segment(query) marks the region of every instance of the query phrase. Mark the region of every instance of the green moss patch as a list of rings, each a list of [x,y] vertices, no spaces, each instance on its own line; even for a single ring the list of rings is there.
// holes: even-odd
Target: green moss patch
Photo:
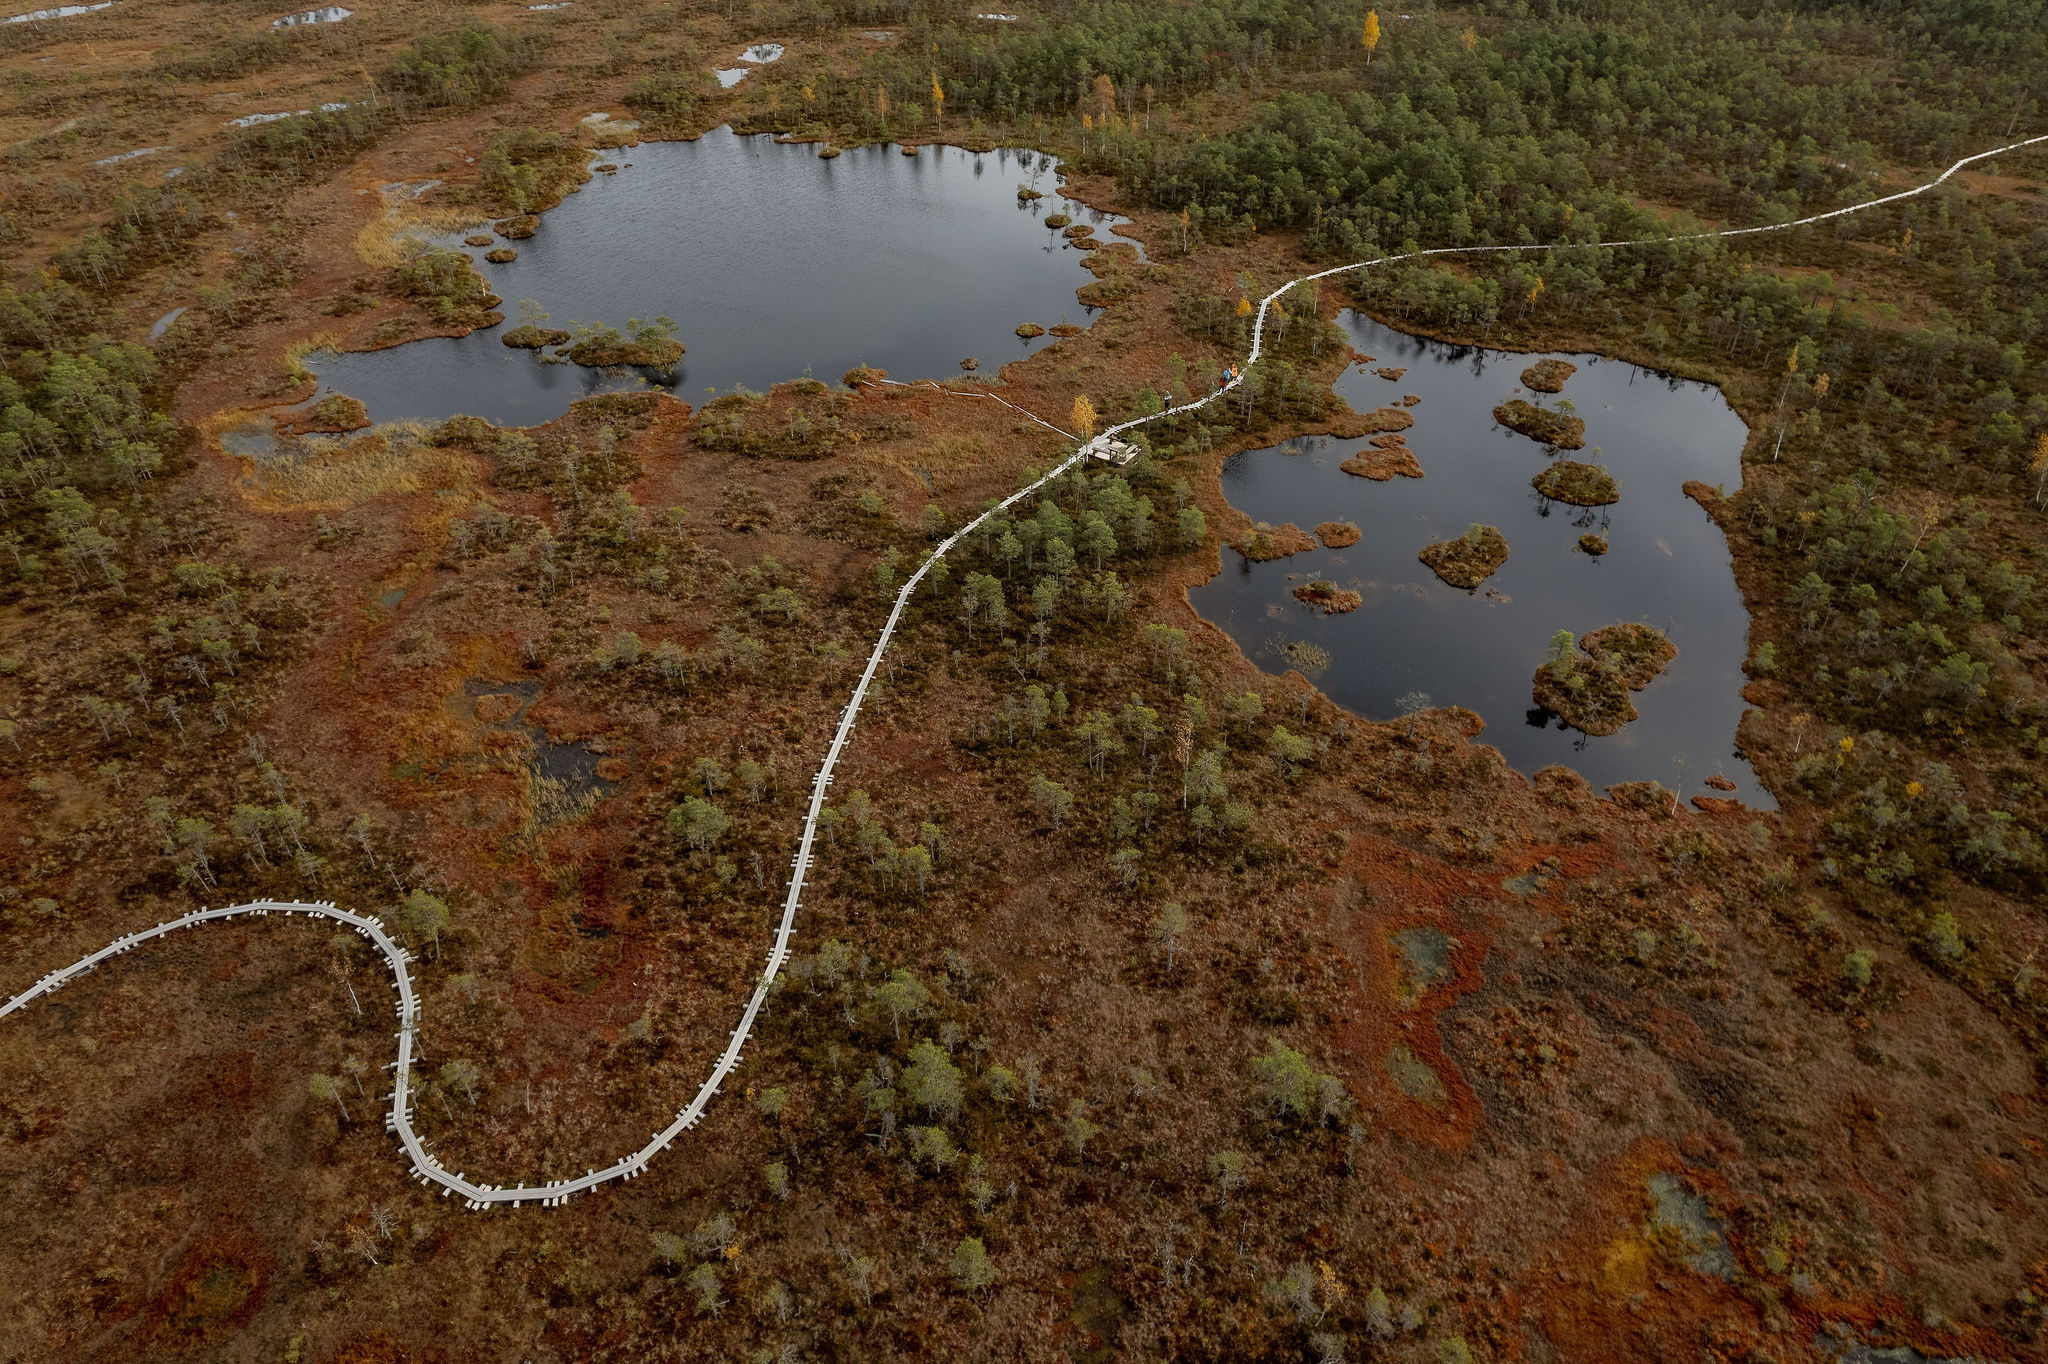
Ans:
[[[371,425],[365,405],[361,401],[347,395],[333,394],[319,401],[292,418],[279,424],[279,432],[286,434],[342,433],[362,429]]]
[[[1317,542],[1291,521],[1277,528],[1260,521],[1251,530],[1234,542],[1234,547],[1248,559],[1258,562],[1269,561],[1314,549]]]
[[[1509,548],[1504,536],[1496,527],[1474,523],[1462,537],[1426,546],[1417,557],[1432,569],[1443,582],[1455,587],[1473,589],[1497,571],[1509,556]]]
[[[1662,632],[1642,624],[1620,623],[1591,631],[1579,638],[1578,646],[1595,660],[1615,670],[1632,690],[1640,690],[1661,673],[1676,656],[1677,649]]]
[[[515,348],[534,349],[563,344],[570,340],[572,334],[565,330],[544,328],[529,324],[524,324],[502,333],[501,340],[504,345]]]
[[[1584,420],[1565,413],[1539,407],[1525,400],[1515,399],[1497,406],[1493,412],[1494,419],[1501,425],[1545,444],[1568,450],[1584,448]]]
[[[684,345],[673,340],[640,341],[601,332],[578,340],[564,353],[576,364],[587,367],[635,366],[665,368],[674,365],[684,353]]]
[[[1532,485],[1544,498],[1579,506],[1599,506],[1612,504],[1619,501],[1619,484],[1603,467],[1559,459],[1532,480]]]
[[[1536,703],[1562,716],[1568,725],[1592,736],[1610,735],[1638,716],[1628,692],[1646,687],[1676,655],[1676,649],[1661,632],[1644,625],[1624,623],[1593,630],[1574,642],[1565,630],[1552,639],[1551,656],[1535,673],[1532,695]]]

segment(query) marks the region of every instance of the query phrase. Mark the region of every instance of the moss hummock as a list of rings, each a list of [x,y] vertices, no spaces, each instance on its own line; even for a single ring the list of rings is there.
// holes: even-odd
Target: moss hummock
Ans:
[[[1568,450],[1583,449],[1585,424],[1581,418],[1537,406],[1525,400],[1513,399],[1496,407],[1493,412],[1494,419],[1501,425],[1545,444]]]
[[[1413,452],[1404,445],[1366,449],[1342,462],[1339,467],[1345,473],[1385,483],[1395,477],[1420,478],[1425,475]]]
[[[1287,523],[1277,528],[1260,521],[1247,533],[1234,542],[1234,547],[1248,559],[1258,562],[1269,561],[1314,549],[1316,545],[1315,540],[1293,523]]]
[[[280,434],[335,434],[358,430],[371,426],[366,407],[360,400],[341,394],[333,394],[313,404],[296,415],[278,424]]]
[[[1035,323],[1025,323],[1018,326],[1015,330],[1017,336],[1024,339],[1034,339],[1045,334],[1045,328]]]
[[[1320,608],[1324,614],[1344,614],[1355,610],[1362,604],[1362,597],[1358,592],[1340,588],[1330,581],[1318,579],[1292,588],[1292,594],[1303,603]]]
[[[494,231],[501,237],[513,240],[521,240],[532,237],[537,231],[540,219],[535,214],[522,214],[495,222]]]
[[[1044,218],[1044,225],[1049,229],[1059,229],[1067,227],[1072,220],[1068,215],[1061,213],[1054,213]]]
[[[1620,623],[1591,631],[1580,637],[1578,644],[1589,656],[1617,672],[1631,690],[1640,690],[1661,673],[1676,656],[1677,649],[1661,631],[1639,623]]]
[[[1328,521],[1318,525],[1315,529],[1315,533],[1325,546],[1332,549],[1348,547],[1358,542],[1361,537],[1360,529],[1355,523]]]
[[[601,332],[576,341],[565,353],[572,362],[582,366],[596,368],[622,366],[666,368],[674,365],[684,353],[684,345],[673,340],[640,341],[607,332]]]
[[[1592,630],[1574,642],[1565,630],[1552,640],[1551,658],[1537,669],[1531,694],[1537,704],[1562,716],[1567,724],[1591,736],[1608,736],[1639,716],[1628,695],[1647,686],[1675,658],[1677,650],[1661,632],[1642,624],[1623,623]]]
[[[545,328],[530,324],[523,324],[502,334],[501,341],[508,347],[528,349],[539,349],[544,347],[564,344],[571,339],[572,333],[565,330]]]
[[[1547,662],[1539,667],[1533,679],[1532,697],[1536,704],[1560,715],[1569,726],[1594,737],[1611,735],[1639,716],[1629,699],[1629,689],[1616,672],[1592,661],[1577,657],[1566,662]]]
[[[1590,532],[1579,537],[1578,548],[1584,553],[1596,557],[1606,554],[1609,548],[1607,540],[1601,536]]]
[[[1330,434],[1348,439],[1406,430],[1414,425],[1414,416],[1406,410],[1394,407],[1382,407],[1363,413],[1346,409],[1330,422]]]
[[[1533,391],[1545,393],[1556,393],[1561,391],[1565,381],[1578,369],[1574,363],[1554,358],[1547,358],[1539,361],[1522,372],[1521,379],[1523,385]]]
[[[1504,536],[1496,527],[1474,523],[1462,537],[1426,546],[1417,557],[1432,569],[1443,582],[1455,587],[1472,590],[1498,570],[1509,556],[1509,548]]]
[[[1559,459],[1532,480],[1532,485],[1544,498],[1579,506],[1601,506],[1616,503],[1619,499],[1619,484],[1603,467]]]

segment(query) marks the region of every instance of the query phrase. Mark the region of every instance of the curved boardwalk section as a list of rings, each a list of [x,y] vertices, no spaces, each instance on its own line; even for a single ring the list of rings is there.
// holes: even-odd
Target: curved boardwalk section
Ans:
[[[818,823],[837,762],[851,739],[858,713],[902,615],[931,566],[988,517],[1032,495],[1088,457],[1085,447],[943,540],[901,587],[814,780],[780,921],[762,973],[719,1060],[689,1103],[643,1146],[609,1164],[572,1179],[510,1187],[481,1183],[444,1169],[420,1139],[411,1122],[411,1064],[421,1007],[407,967],[412,958],[376,918],[345,911],[330,903],[263,901],[200,910],[124,937],[41,980],[0,1007],[0,1017],[14,1013],[136,947],[178,931],[232,916],[319,916],[345,924],[373,943],[390,967],[397,996],[395,1081],[386,1122],[412,1166],[414,1177],[481,1210],[503,1204],[552,1206],[610,1181],[629,1179],[643,1172],[650,1160],[697,1122],[736,1064],[785,962],[813,855]],[[1382,264],[1435,255],[1549,251],[1562,244],[1436,248],[1347,264],[1293,279],[1266,295],[1257,309],[1251,349],[1239,376],[1195,401],[1107,428],[1104,439],[1158,420],[1200,409],[1238,386],[1262,354],[1264,317],[1273,303],[1296,285]],[[1783,231],[1910,198],[1939,186],[1967,165],[2047,141],[2044,134],[1959,160],[1940,176],[1920,186],[1861,204],[1776,225],[1602,243],[1601,247],[1618,248]],[[994,394],[932,386],[938,392],[1011,404]],[[1018,407],[1026,417],[1071,439],[1075,436]]]

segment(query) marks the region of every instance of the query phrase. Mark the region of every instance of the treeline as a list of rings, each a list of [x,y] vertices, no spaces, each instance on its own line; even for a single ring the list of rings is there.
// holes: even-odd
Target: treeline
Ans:
[[[467,24],[452,34],[425,36],[396,56],[377,79],[377,99],[241,130],[213,163],[174,180],[137,184],[118,196],[107,220],[52,256],[52,267],[25,288],[0,284],[0,513],[8,543],[35,564],[76,557],[82,531],[97,522],[69,498],[129,489],[160,467],[176,431],[160,409],[169,384],[154,354],[142,347],[110,340],[126,278],[182,258],[214,220],[212,205],[231,195],[280,191],[322,176],[360,153],[411,112],[473,106],[502,94],[509,81],[536,59],[538,39]],[[236,321],[236,279],[201,290],[201,309],[231,325]],[[240,283],[261,287],[276,268],[272,253],[259,250],[240,266]],[[117,581],[118,552],[95,539],[87,556],[95,578]]]

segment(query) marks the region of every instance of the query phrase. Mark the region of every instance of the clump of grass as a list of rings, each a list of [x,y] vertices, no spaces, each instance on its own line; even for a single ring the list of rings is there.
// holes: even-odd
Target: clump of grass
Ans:
[[[284,374],[291,383],[302,383],[314,379],[314,374],[304,366],[306,356],[325,350],[333,350],[340,342],[339,334],[332,331],[323,331],[289,343],[281,353],[281,363]]]
[[[358,231],[353,240],[353,249],[363,264],[378,269],[393,269],[421,254],[431,236],[469,230],[488,220],[474,211],[444,207],[425,208],[409,201],[398,203]]]
[[[461,452],[430,444],[431,427],[411,421],[385,424],[353,438],[314,438],[281,443],[277,454],[254,461],[248,481],[252,501],[274,510],[337,510],[386,494],[405,494],[428,489],[460,491],[473,485],[476,469]]]

